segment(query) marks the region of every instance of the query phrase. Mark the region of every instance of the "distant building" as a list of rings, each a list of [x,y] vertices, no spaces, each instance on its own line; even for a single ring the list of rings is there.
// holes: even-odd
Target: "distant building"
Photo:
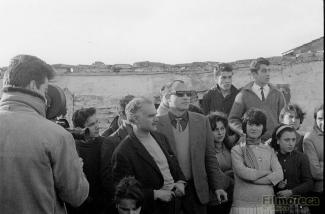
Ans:
[[[307,43],[295,48],[282,53],[282,56],[295,57],[297,57],[304,54],[312,54],[323,53],[324,49],[324,37],[320,37],[320,38],[314,40],[308,43]]]
[[[73,67],[75,66],[60,64],[56,64],[52,65],[52,66],[56,72],[57,74],[61,74],[72,73],[73,71]]]

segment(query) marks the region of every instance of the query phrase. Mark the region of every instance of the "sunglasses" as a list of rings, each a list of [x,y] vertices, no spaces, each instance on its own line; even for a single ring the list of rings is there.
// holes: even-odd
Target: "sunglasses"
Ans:
[[[177,91],[171,94],[178,96],[176,97],[184,97],[186,94],[187,97],[191,97],[194,93],[193,91]]]

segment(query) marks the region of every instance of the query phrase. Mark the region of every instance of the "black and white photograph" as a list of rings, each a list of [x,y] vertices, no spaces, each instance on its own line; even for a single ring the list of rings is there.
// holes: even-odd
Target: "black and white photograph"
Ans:
[[[323,116],[324,90],[324,0],[68,0],[0,0],[0,214],[319,214],[323,208],[324,120]]]

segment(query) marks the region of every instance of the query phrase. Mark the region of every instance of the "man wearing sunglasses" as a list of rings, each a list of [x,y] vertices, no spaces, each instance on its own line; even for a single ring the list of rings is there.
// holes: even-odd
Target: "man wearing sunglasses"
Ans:
[[[183,81],[170,83],[166,89],[166,97],[169,107],[169,112],[165,115],[158,117],[159,121],[156,129],[167,137],[171,147],[176,156],[182,171],[187,181],[187,185],[185,191],[186,195],[182,199],[182,208],[185,213],[198,213],[202,214],[206,213],[206,205],[209,201],[209,189],[218,198],[219,202],[227,201],[227,194],[223,189],[227,188],[228,184],[228,180],[220,169],[213,147],[213,135],[207,118],[200,114],[189,112],[188,109],[192,93]]]
[[[168,102],[166,98],[166,92],[168,92],[168,88],[172,85],[177,82],[184,83],[184,81],[182,80],[175,80],[163,86],[160,91],[161,97],[160,95],[161,100],[160,104],[157,110],[157,116],[167,115],[165,114],[167,114],[169,110],[169,106]],[[190,103],[188,109],[189,111],[198,113],[203,114],[203,111],[200,106],[198,100],[198,96],[196,91],[186,91],[188,97],[189,95],[190,99]],[[177,92],[179,96],[184,96],[185,94],[180,91]]]

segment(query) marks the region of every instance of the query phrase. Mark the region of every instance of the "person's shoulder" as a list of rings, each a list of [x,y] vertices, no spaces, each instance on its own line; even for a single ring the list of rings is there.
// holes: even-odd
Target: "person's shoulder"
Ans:
[[[242,147],[245,145],[242,143],[238,143],[238,144],[232,147],[230,151],[233,152],[237,152],[242,153]]]
[[[127,135],[117,146],[115,150],[118,151],[129,151],[133,144],[133,140],[130,135]]]
[[[205,120],[208,118],[204,115],[196,112],[188,111],[189,117],[195,118],[196,119]]]
[[[308,139],[310,139],[314,138],[314,134],[315,135],[312,130],[307,132],[306,132],[304,136],[304,141]]]

